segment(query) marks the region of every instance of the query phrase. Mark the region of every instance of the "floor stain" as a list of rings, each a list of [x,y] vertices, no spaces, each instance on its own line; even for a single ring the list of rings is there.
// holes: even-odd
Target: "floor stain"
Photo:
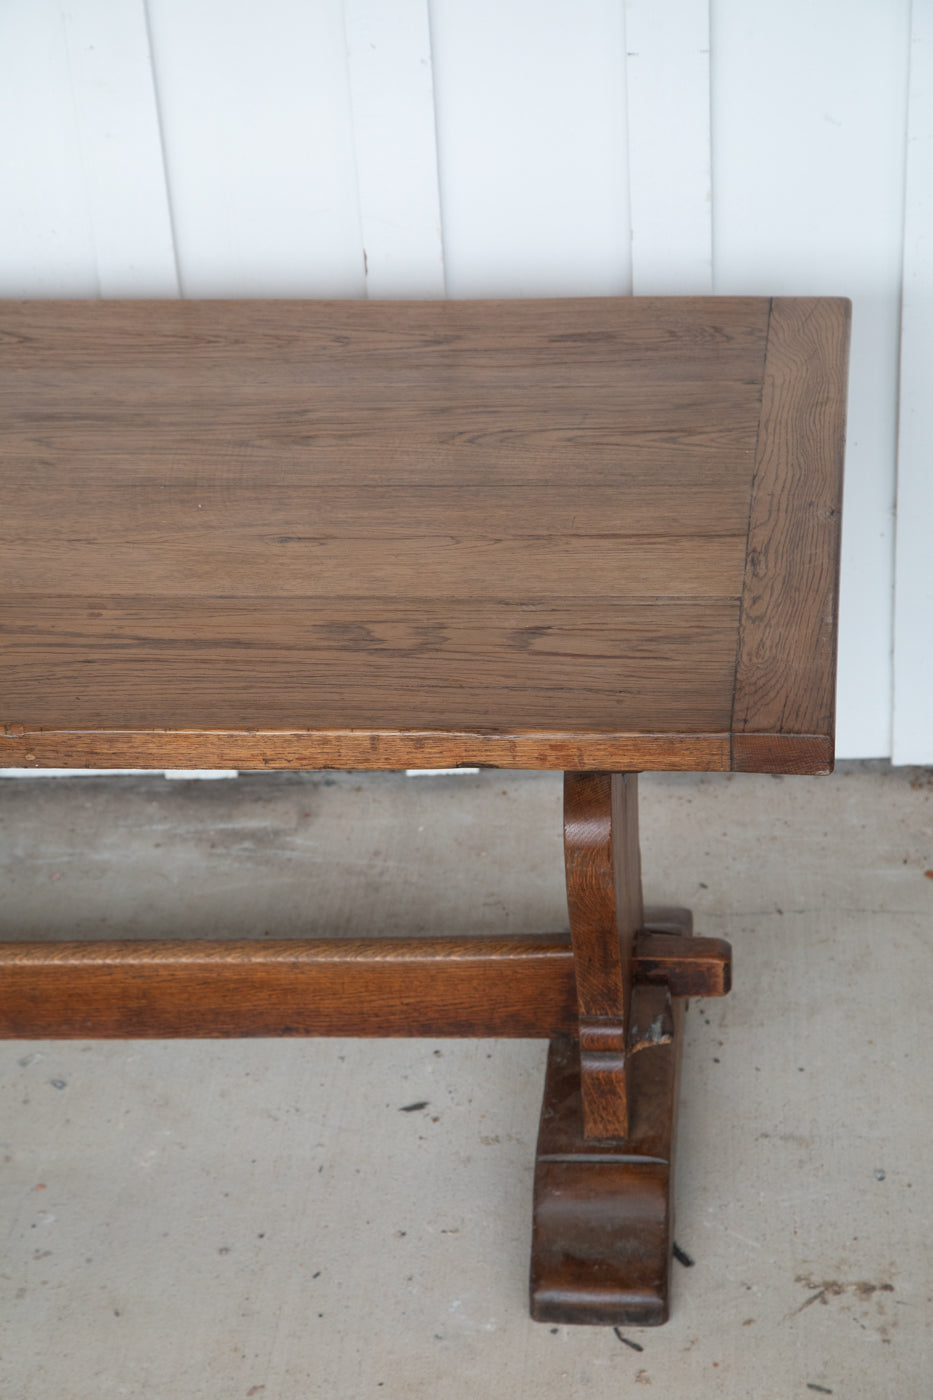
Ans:
[[[862,1302],[867,1302],[874,1298],[881,1305],[876,1295],[895,1292],[894,1285],[889,1282],[878,1283],[862,1280],[845,1282],[835,1279],[815,1281],[810,1274],[795,1275],[795,1282],[801,1284],[810,1291],[810,1296],[787,1317],[795,1316],[816,1303],[828,1305],[831,1299],[848,1295]]]

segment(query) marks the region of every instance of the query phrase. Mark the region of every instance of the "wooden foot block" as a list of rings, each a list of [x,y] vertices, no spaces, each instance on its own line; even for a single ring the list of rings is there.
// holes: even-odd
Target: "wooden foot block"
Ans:
[[[550,1045],[536,1162],[531,1277],[531,1313],[536,1321],[569,1324],[614,1325],[658,1325],[668,1320],[669,1280],[673,1232],[673,1153],[683,1012],[675,1001],[673,1041],[642,1050],[632,1058],[633,1113],[627,1141],[594,1141],[583,1136],[578,1042],[567,1037],[555,1038]],[[643,1024],[670,1013],[669,997],[664,987],[636,987],[633,996],[633,1015]]]

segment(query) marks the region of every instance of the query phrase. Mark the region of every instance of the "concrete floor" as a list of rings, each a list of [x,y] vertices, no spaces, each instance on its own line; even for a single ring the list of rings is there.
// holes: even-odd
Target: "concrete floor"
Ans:
[[[474,1041],[0,1043],[2,1206],[0,1393],[4,1400],[305,1400],[618,1397],[622,1395],[770,1400],[818,1395],[926,1400],[933,1395],[931,1225],[933,834],[933,773],[848,764],[831,779],[658,776],[643,779],[643,849],[648,900],[691,905],[699,932],[730,937],[735,947],[735,992],[690,1008],[680,1126],[677,1239],[695,1266],[675,1266],[673,1320],[661,1330],[546,1328],[526,1318],[531,1176],[544,1063],[543,1043]],[[559,776],[486,772],[474,777],[406,779],[403,775],[250,774],[226,783],[168,782],[160,776],[1,782],[5,937],[540,931],[564,927]]]

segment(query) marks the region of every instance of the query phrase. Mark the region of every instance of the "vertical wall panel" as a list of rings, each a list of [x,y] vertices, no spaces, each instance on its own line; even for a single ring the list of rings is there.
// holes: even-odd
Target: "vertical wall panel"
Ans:
[[[100,294],[105,297],[178,296],[178,283],[149,48],[144,0],[87,0],[62,6],[69,70]]]
[[[933,7],[928,0],[914,0],[912,20],[905,218],[899,452],[898,458],[893,757],[896,763],[933,764]]]
[[[362,296],[365,291],[343,11],[340,0],[300,4],[290,0],[267,0],[261,7],[250,0],[149,0],[150,28],[181,282],[185,296]]]
[[[0,8],[0,244],[0,295],[14,296],[174,295],[177,291],[171,233],[150,64],[143,0],[85,0],[80,4],[62,4],[54,0],[11,0]]]
[[[713,0],[711,12],[714,288],[721,293],[833,294],[852,296],[854,304],[843,546],[837,751],[844,758],[890,754],[894,483],[908,16],[907,0],[836,0],[814,5],[811,0]]]
[[[98,286],[91,223],[85,190],[66,39],[60,5],[54,0],[10,0],[0,7],[0,245],[0,295],[7,297],[97,296]]]
[[[710,53],[708,0],[626,0],[626,68],[629,181],[631,214],[633,291],[638,295],[709,294],[712,286],[710,155]]]
[[[382,0],[345,0],[345,18],[366,287],[369,297],[443,297],[444,279],[436,150],[430,32],[427,0],[397,0],[390,6]]]
[[[631,289],[624,105],[624,30],[622,5],[616,0],[432,0],[431,17],[447,293],[456,297],[623,293]]]

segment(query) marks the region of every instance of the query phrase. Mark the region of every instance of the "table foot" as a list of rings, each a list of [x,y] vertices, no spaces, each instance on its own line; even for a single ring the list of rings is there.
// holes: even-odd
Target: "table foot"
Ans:
[[[662,987],[635,986],[631,1007],[635,1023],[649,1024],[659,1017],[674,1027],[671,1040],[642,1050],[631,1059],[632,1113],[628,1138],[601,1141],[583,1134],[579,1043],[569,1037],[556,1037],[550,1043],[536,1161],[531,1274],[531,1314],[536,1321],[565,1324],[649,1326],[666,1322],[669,1310],[669,1282],[673,1235],[673,1150],[684,1008]]]

